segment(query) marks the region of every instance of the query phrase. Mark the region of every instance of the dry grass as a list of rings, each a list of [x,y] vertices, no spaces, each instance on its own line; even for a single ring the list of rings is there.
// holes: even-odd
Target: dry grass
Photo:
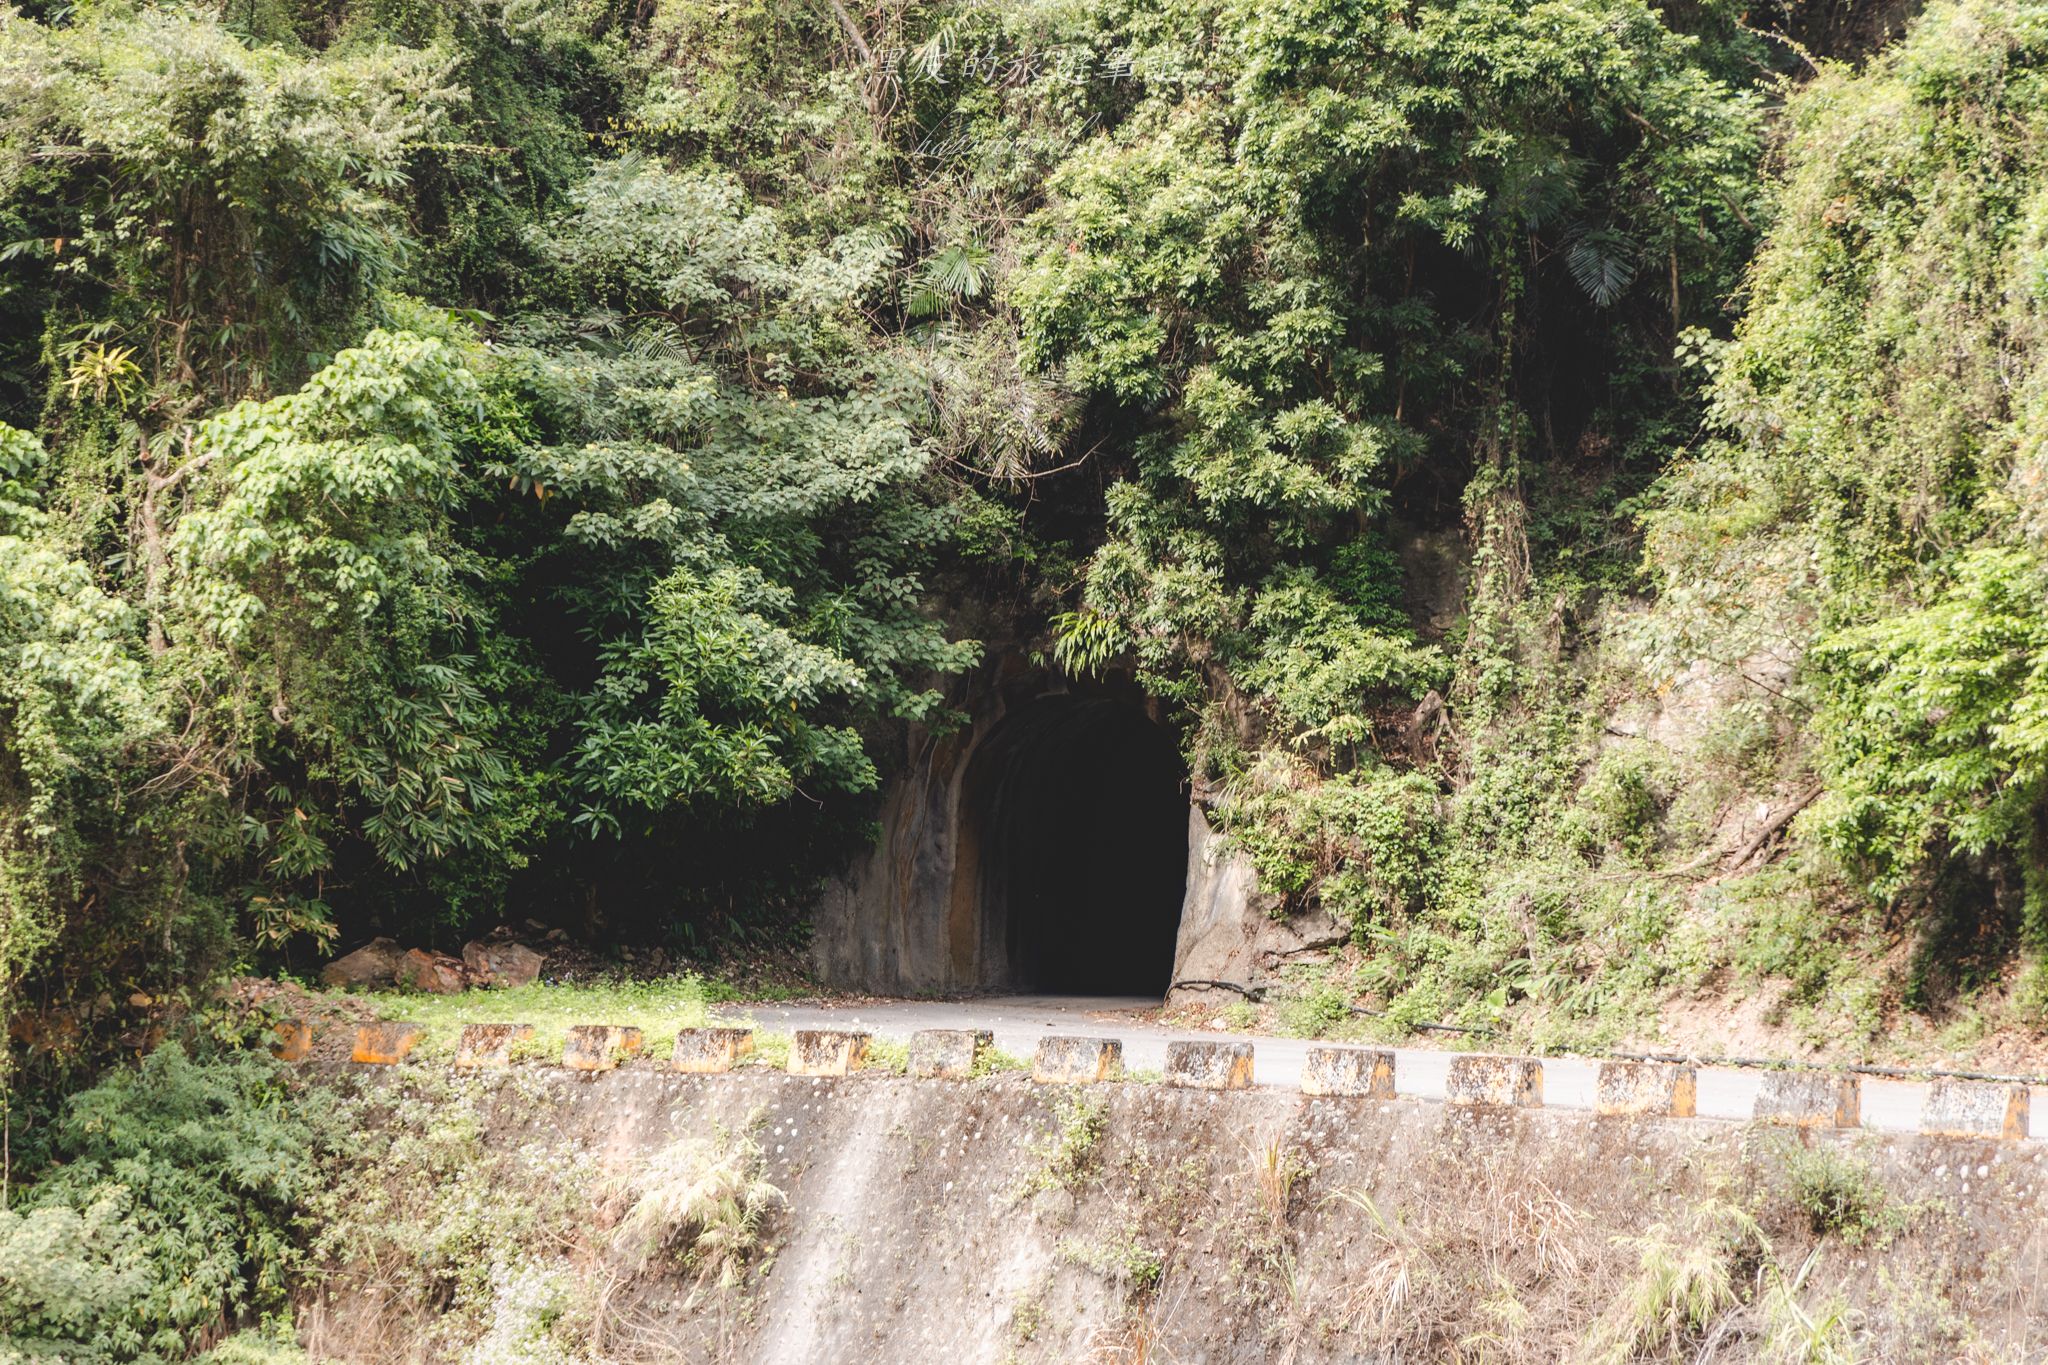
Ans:
[[[1087,1343],[1083,1359],[1093,1365],[1171,1365],[1161,1346],[1159,1324],[1149,1313],[1137,1312],[1113,1325],[1097,1329]]]
[[[1406,1227],[1387,1215],[1371,1197],[1362,1190],[1347,1188],[1336,1191],[1330,1198],[1363,1210],[1371,1224],[1377,1255],[1343,1296],[1338,1321],[1343,1330],[1382,1340],[1394,1335],[1395,1324],[1413,1320],[1408,1310],[1411,1292],[1418,1280],[1433,1273],[1428,1253]]]
[[[1306,1163],[1287,1146],[1282,1135],[1275,1133],[1251,1145],[1251,1160],[1254,1191],[1263,1215],[1274,1225],[1284,1224],[1288,1218],[1295,1189],[1308,1171]]]
[[[1597,1322],[1582,1359],[1602,1365],[1622,1365],[1649,1351],[1676,1356],[1685,1342],[1699,1338],[1712,1320],[1741,1302],[1735,1273],[1743,1244],[1761,1239],[1757,1224],[1746,1211],[1716,1198],[1698,1201],[1679,1223],[1654,1222],[1641,1235],[1616,1237],[1615,1244],[1636,1253],[1637,1273],[1615,1294]]]
[[[1588,1214],[1559,1192],[1508,1161],[1490,1158],[1460,1169],[1458,1179],[1403,1190],[1398,1210],[1363,1187],[1345,1186],[1324,1197],[1322,1209],[1362,1213],[1364,1226],[1350,1241],[1371,1248],[1364,1267],[1334,1278],[1326,1266],[1317,1267],[1314,1315],[1364,1348],[1395,1358],[1558,1361],[1572,1354],[1584,1335],[1554,1336],[1559,1320],[1587,1321],[1623,1274],[1622,1254],[1597,1237]]]
[[[785,1201],[781,1191],[760,1176],[762,1152],[758,1143],[746,1134],[715,1129],[709,1136],[688,1136],[654,1151],[630,1176],[616,1183],[613,1190],[630,1201],[614,1229],[613,1248],[631,1273],[644,1274],[666,1255],[694,1273],[699,1283],[714,1282],[722,1289],[733,1288],[746,1257],[758,1246],[761,1219],[770,1207]]]
[[[1775,1262],[1766,1265],[1766,1287],[1761,1304],[1767,1328],[1764,1345],[1764,1359],[1784,1365],[1857,1365],[1863,1358],[1856,1345],[1852,1310],[1837,1296],[1830,1296],[1816,1304],[1802,1303],[1803,1291],[1823,1252],[1817,1247],[1810,1251],[1794,1274],[1787,1276]]]

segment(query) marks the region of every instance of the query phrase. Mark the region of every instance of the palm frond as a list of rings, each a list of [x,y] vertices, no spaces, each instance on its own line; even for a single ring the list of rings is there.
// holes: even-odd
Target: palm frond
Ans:
[[[1638,251],[1635,243],[1625,235],[1612,229],[1579,227],[1573,231],[1566,255],[1567,265],[1576,283],[1598,307],[1609,307],[1624,294],[1636,276]]]

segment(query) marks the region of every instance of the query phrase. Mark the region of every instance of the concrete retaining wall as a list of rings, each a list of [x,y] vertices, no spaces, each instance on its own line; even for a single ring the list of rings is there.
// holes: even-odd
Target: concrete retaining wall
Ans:
[[[758,1365],[1057,1365],[1140,1358],[1217,1365],[1334,1365],[1471,1358],[1475,1342],[1516,1365],[1574,1357],[1609,1311],[1628,1312],[1642,1274],[1642,1245],[1668,1244],[1689,1255],[1696,1211],[1733,1200],[1754,1213],[1801,1314],[1841,1313],[1837,1344],[1866,1360],[2044,1360],[2048,1333],[2033,1276],[2048,1259],[2048,1152],[2027,1144],[1821,1131],[1766,1141],[1740,1124],[1656,1118],[1603,1119],[1586,1112],[1305,1096],[1276,1088],[1214,1093],[1126,1081],[1064,1091],[1001,1072],[966,1085],[863,1072],[842,1078],[793,1076],[763,1066],[695,1076],[642,1062],[595,1075],[544,1065],[436,1078],[410,1103],[373,1106],[387,1123],[430,1134],[447,1104],[470,1104],[494,1202],[587,1197],[674,1143],[749,1132],[759,1141],[759,1176],[778,1191],[736,1298],[698,1292],[676,1271],[622,1284],[607,1276],[611,1230],[595,1218],[550,1267],[573,1280],[576,1305],[608,1304],[614,1320],[657,1325],[680,1339],[632,1359],[723,1360]],[[346,1252],[322,1273],[320,1314],[345,1341],[311,1341],[312,1358],[362,1365],[472,1357],[450,1333],[442,1283],[395,1269],[384,1251],[350,1266]],[[1892,1209],[1926,1209],[1856,1246],[1819,1236],[1791,1196],[1793,1153],[1822,1146],[1861,1168]],[[1719,1253],[1743,1302],[1682,1339],[1683,1359],[1718,1339],[1722,1361],[1756,1359],[1783,1303],[1746,1263],[1760,1242],[1744,1233]],[[445,1177],[419,1163],[377,1174],[396,1210],[433,1208],[419,1184]],[[356,1067],[340,1077],[368,1093],[405,1093],[418,1067]],[[1074,1094],[1091,1116],[1080,1165],[1057,1166],[1053,1153],[1074,1150]],[[1406,1295],[1387,1311],[1389,1278],[1410,1266]],[[414,1318],[390,1309],[394,1293],[424,1305]],[[1512,1291],[1511,1337],[1493,1307]],[[1141,1283],[1123,1268],[1160,1267]]]

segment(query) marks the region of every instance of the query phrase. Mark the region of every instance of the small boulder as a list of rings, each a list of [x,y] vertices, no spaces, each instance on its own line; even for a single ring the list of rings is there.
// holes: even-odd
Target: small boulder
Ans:
[[[468,987],[468,975],[461,961],[449,955],[410,949],[401,958],[396,974],[398,983],[429,994],[453,994],[463,992]]]
[[[482,985],[511,988],[529,985],[537,979],[545,956],[518,942],[471,942],[463,948],[463,962],[473,980]]]
[[[399,966],[404,953],[393,940],[379,936],[366,945],[328,964],[319,975],[324,986],[337,989],[374,989],[387,988],[396,984]]]

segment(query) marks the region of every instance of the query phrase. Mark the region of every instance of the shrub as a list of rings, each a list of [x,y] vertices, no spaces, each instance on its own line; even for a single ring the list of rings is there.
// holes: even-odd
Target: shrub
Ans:
[[[1088,1177],[1094,1162],[1094,1150],[1106,1124],[1107,1102],[1099,1097],[1078,1093],[1062,1092],[1053,1099],[1054,1128],[1048,1136],[1032,1145],[1032,1154],[1039,1159],[1039,1166],[1025,1182],[1020,1192],[1025,1195],[1058,1189],[1077,1192]]]
[[[566,1347],[564,1339],[576,1336],[574,1280],[560,1263],[496,1265],[491,1272],[491,1319],[489,1329],[463,1358],[465,1365],[577,1365],[581,1358]]]
[[[55,1360],[149,1362],[183,1359],[201,1334],[285,1306],[286,1277],[296,1258],[291,1219],[316,1180],[314,1106],[288,1104],[280,1067],[259,1053],[195,1061],[174,1043],[70,1098],[50,1137],[57,1160],[26,1193],[17,1212],[0,1214],[0,1337]]]
[[[197,1359],[194,1365],[309,1365],[309,1358],[296,1341],[289,1318],[281,1316],[267,1322],[262,1328],[237,1334]]]
[[[1633,857],[1644,857],[1656,843],[1658,821],[1669,799],[1670,759],[1661,749],[1642,743],[1604,754],[1584,783],[1577,799],[1590,817],[1590,827],[1596,837]]]
[[[1286,1032],[1301,1037],[1323,1037],[1351,1018],[1348,994],[1335,983],[1325,980],[1308,985],[1298,997],[1282,1001],[1280,1007],[1281,1021]]]
[[[19,1212],[0,1209],[0,1338],[34,1347],[58,1360],[87,1360],[92,1352],[132,1349],[140,1339],[131,1327],[122,1326],[146,1291],[150,1277],[128,1219],[129,1203],[124,1190],[111,1186],[75,1208],[60,1203]]]
[[[1888,1196],[1868,1163],[1828,1145],[1809,1148],[1787,1146],[1782,1157],[1782,1167],[1789,1183],[1791,1198],[1808,1219],[1814,1235],[1838,1234],[1854,1244],[1887,1222]]]
[[[1640,1236],[1616,1237],[1616,1243],[1637,1253],[1637,1274],[1604,1311],[1589,1339],[1585,1360],[1621,1363],[1639,1358],[1643,1352],[1661,1350],[1674,1357],[1718,1315],[1740,1302],[1737,1273],[1746,1246],[1752,1249],[1762,1234],[1747,1211],[1715,1198],[1699,1201],[1677,1223],[1655,1222]]]

